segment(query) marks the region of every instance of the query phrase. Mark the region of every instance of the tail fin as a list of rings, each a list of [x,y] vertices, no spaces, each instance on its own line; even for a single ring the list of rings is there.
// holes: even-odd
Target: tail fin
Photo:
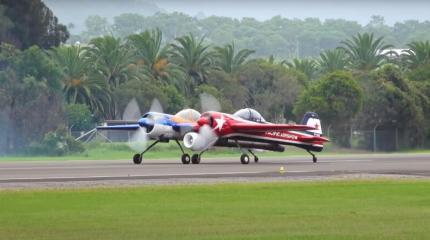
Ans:
[[[316,136],[318,136],[322,135],[322,129],[320,120],[317,113],[313,112],[306,112],[301,123],[301,124],[314,127],[315,128],[317,129],[313,130],[307,130],[307,132],[309,132]]]

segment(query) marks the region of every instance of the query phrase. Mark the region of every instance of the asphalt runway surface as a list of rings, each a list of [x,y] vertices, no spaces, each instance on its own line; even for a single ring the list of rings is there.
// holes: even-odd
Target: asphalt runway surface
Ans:
[[[310,156],[261,157],[258,163],[251,162],[247,165],[240,164],[239,157],[217,158],[202,158],[201,164],[191,164],[185,165],[181,164],[179,159],[162,159],[146,160],[140,165],[135,165],[129,160],[79,160],[57,161],[26,161],[0,162],[0,188],[27,187],[38,187],[51,186],[55,187],[68,186],[81,186],[102,185],[106,186],[153,183],[186,183],[220,181],[234,181],[238,179],[242,181],[257,181],[271,179],[281,180],[296,179],[317,179],[336,176],[362,175],[406,176],[430,178],[430,154],[358,154],[356,155],[323,155],[318,157],[318,163],[312,163]]]

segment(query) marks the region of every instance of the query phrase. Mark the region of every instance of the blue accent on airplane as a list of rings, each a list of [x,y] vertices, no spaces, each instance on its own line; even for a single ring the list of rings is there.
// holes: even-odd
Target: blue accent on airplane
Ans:
[[[171,120],[173,115],[155,112],[149,112],[145,114],[144,113],[143,117],[138,120],[136,124],[117,125],[103,126],[98,126],[97,129],[102,130],[135,130],[140,127],[144,127],[150,129],[155,125],[153,124],[158,124],[167,126],[171,126],[176,131],[187,130],[191,130],[193,124],[187,123],[178,123]]]

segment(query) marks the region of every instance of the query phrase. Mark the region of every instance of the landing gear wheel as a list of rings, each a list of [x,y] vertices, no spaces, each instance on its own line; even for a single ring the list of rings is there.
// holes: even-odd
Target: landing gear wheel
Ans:
[[[141,164],[142,162],[143,155],[142,157],[142,155],[138,153],[139,154],[135,154],[133,157],[133,163],[136,164]]]
[[[193,164],[199,164],[200,162],[200,155],[198,154],[193,154],[191,158],[192,165]]]
[[[314,154],[309,150],[306,151],[312,156],[313,163],[316,163],[317,161],[317,157],[314,155],[316,154]]]
[[[181,158],[182,163],[185,164],[189,164],[191,159],[189,154],[183,154]]]
[[[249,164],[250,161],[250,157],[246,154],[242,154],[240,158],[241,163],[244,164]]]
[[[257,163],[258,163],[259,159],[258,156],[253,153],[254,152],[249,149],[248,150],[249,152],[254,158],[254,162]]]

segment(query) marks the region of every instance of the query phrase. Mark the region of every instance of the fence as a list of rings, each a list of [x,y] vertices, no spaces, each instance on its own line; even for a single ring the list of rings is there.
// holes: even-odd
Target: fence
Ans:
[[[107,130],[97,131],[97,129],[93,129],[91,130],[86,132],[82,131],[75,131],[71,132],[71,134],[75,139],[80,141],[83,142],[100,141],[109,142],[125,142],[129,141],[132,136],[134,132],[135,131],[111,131]]]
[[[387,129],[373,129],[369,130],[351,129],[342,131],[331,129],[325,129],[324,135],[328,137],[335,146],[352,149],[372,151],[385,151],[385,152],[409,149],[417,147],[426,148],[430,148],[430,139],[425,137],[420,139],[415,138],[416,136],[403,130],[396,128],[389,128]],[[80,136],[80,140],[84,142],[95,141],[122,142],[127,142],[133,134],[133,131],[108,131],[106,130],[97,132],[96,129],[88,132],[73,132],[72,135],[76,137]]]
[[[414,134],[404,129],[394,128],[389,128],[387,129],[374,129],[368,130],[352,129],[341,131],[327,131],[326,134],[335,145],[347,148],[374,151],[395,151],[416,148],[430,148],[430,141],[429,136]]]

